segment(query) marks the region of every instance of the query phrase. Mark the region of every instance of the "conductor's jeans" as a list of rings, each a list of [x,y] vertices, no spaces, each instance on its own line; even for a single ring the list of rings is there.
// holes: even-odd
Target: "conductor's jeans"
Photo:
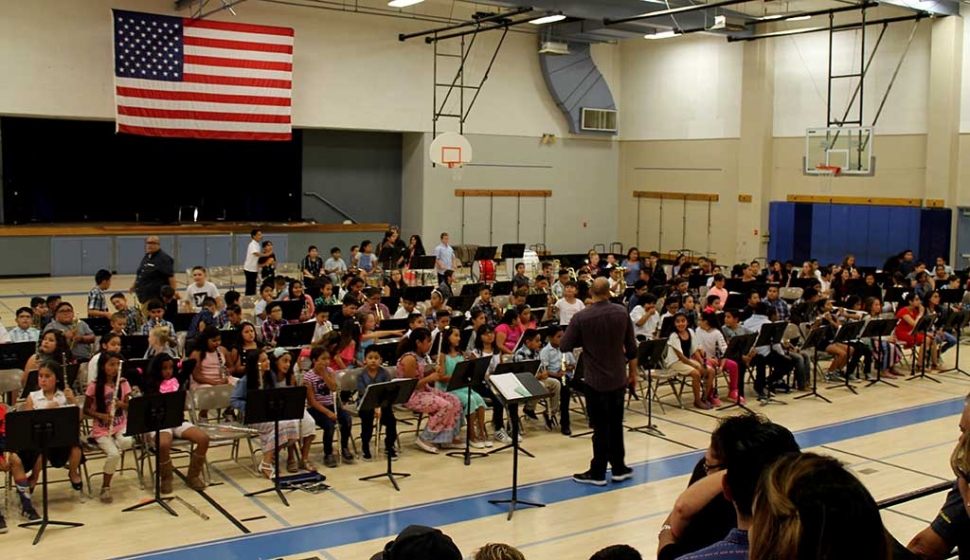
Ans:
[[[600,391],[590,388],[586,393],[587,409],[593,429],[593,457],[590,464],[590,475],[596,479],[604,479],[608,463],[614,471],[626,469],[625,459],[623,418],[624,412],[624,399],[626,392],[626,386],[610,391]]]

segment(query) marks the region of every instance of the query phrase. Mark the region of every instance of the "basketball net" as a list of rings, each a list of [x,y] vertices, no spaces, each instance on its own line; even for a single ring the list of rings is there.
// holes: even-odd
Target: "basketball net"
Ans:
[[[446,164],[452,175],[452,180],[456,183],[460,182],[463,176],[464,164],[456,162],[454,163],[448,163]]]
[[[840,175],[841,171],[841,167],[835,166],[819,165],[816,168],[819,179],[820,193],[825,194],[831,194],[832,190],[832,185],[834,178]]]

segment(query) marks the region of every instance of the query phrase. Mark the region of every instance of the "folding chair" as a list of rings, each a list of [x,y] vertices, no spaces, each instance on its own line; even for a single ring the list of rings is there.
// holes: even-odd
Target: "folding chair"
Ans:
[[[231,458],[213,461],[207,460],[207,470],[208,464],[228,461],[238,461],[239,444],[240,440],[246,440],[249,449],[253,470],[257,471],[256,452],[252,445],[252,438],[257,434],[256,430],[240,422],[207,422],[200,420],[198,412],[202,410],[218,410],[231,408],[231,396],[234,389],[233,385],[221,385],[210,387],[198,387],[189,391],[188,395],[190,418],[192,423],[207,433],[210,438],[210,450],[217,447],[231,446]]]

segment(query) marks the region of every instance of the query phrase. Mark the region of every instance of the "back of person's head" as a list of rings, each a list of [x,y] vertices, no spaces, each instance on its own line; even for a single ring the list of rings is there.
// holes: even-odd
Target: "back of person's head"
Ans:
[[[889,542],[875,501],[859,480],[836,459],[811,453],[787,455],[776,462],[762,477],[754,500],[752,521],[749,536],[751,560],[888,560],[890,553]]]
[[[511,545],[498,543],[488,543],[481,547],[476,553],[472,560],[525,560],[523,553]]]
[[[590,560],[642,560],[642,555],[635,549],[628,545],[622,544],[620,545],[612,545],[600,550],[590,557]]]
[[[387,543],[383,551],[373,556],[370,560],[462,560],[463,556],[450,537],[435,528],[417,525],[408,525],[394,540]]]
[[[760,300],[753,308],[753,312],[755,315],[759,315],[768,316],[768,307],[766,303]]]
[[[726,480],[731,498],[741,516],[750,517],[753,499],[760,476],[775,460],[788,453],[798,453],[800,449],[792,433],[782,426],[773,423],[763,416],[755,414],[742,414],[722,419],[711,437],[711,451],[717,461],[726,471]]]

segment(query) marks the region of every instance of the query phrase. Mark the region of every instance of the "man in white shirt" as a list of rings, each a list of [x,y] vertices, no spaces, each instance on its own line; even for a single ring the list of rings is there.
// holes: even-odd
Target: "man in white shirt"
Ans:
[[[263,235],[259,229],[253,229],[251,232],[251,240],[247,248],[243,268],[246,280],[245,295],[256,295],[257,282],[259,269],[258,264],[259,257],[267,256],[263,251],[260,242]]]
[[[568,325],[574,315],[585,308],[584,303],[576,298],[578,287],[574,281],[568,281],[564,287],[564,297],[556,302],[555,306],[558,311],[559,317],[559,325],[564,326]]]
[[[449,236],[446,232],[441,234],[440,239],[440,243],[434,250],[434,254],[436,258],[435,267],[438,279],[438,284],[445,282],[445,272],[449,270],[454,270],[461,265],[455,258],[454,250],[449,244]]]
[[[660,316],[656,309],[657,298],[651,294],[647,293],[638,300],[636,305],[630,313],[631,320],[634,326],[634,333],[637,338],[642,336],[644,340],[652,340],[660,325]]]
[[[190,306],[192,311],[199,312],[202,307],[202,303],[207,296],[217,301],[217,308],[223,307],[218,289],[213,283],[207,280],[207,272],[205,268],[201,266],[195,266],[192,270],[192,276],[194,283],[189,285],[186,289],[186,299]]]

